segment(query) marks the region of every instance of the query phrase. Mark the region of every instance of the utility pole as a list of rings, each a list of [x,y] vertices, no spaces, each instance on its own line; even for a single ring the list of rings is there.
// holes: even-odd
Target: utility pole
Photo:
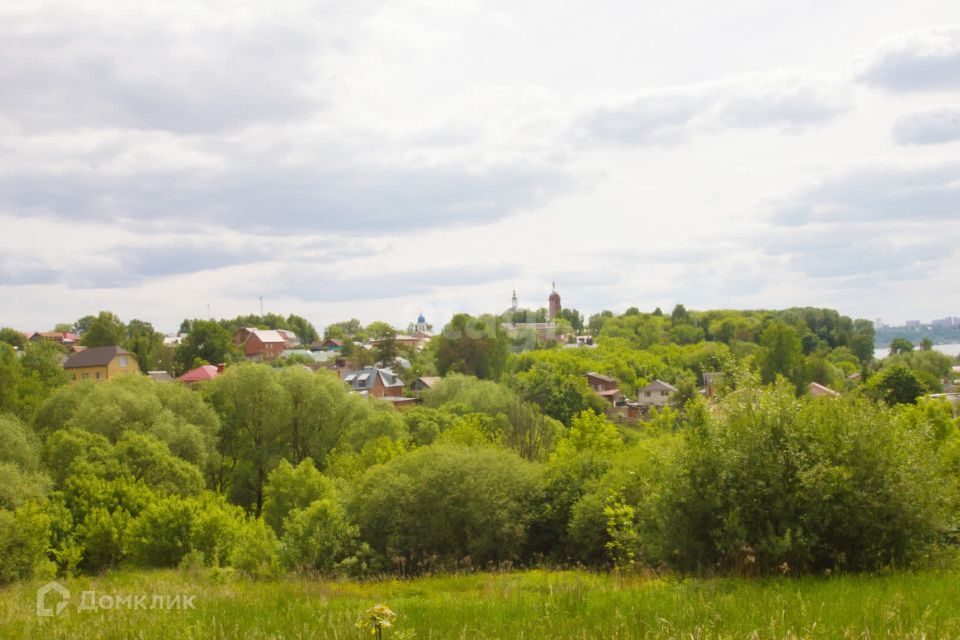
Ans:
[[[263,317],[264,313],[263,301],[263,297],[261,296],[259,297],[260,307],[260,314],[261,318]]]

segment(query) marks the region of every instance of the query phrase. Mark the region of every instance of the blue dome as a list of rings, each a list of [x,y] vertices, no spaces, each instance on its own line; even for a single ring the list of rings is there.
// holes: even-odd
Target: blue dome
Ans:
[[[422,313],[418,316],[417,321],[418,324],[423,324],[426,322],[424,317]]]

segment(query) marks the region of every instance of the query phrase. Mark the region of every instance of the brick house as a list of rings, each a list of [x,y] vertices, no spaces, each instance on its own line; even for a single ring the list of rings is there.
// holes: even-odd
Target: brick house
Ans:
[[[233,343],[242,347],[247,358],[255,361],[273,360],[277,359],[287,347],[287,340],[279,331],[251,328],[242,328],[233,335]]]

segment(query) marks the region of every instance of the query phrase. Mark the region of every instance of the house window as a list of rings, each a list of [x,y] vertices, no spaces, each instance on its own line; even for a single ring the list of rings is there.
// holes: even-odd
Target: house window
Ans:
[[[82,379],[85,380],[89,378],[89,374],[87,373],[82,373]]]
[[[668,392],[666,391],[661,391],[661,396],[667,396],[668,394]]]
[[[646,393],[645,391],[645,397],[651,397],[651,392],[647,391]]]
[[[74,381],[78,380],[77,379],[76,373],[73,373],[72,376],[72,380]]]
[[[96,379],[99,380],[101,379],[101,372],[97,371],[95,374]]]
[[[121,355],[119,358],[119,366],[122,367],[127,367],[128,363],[128,359],[126,355]]]

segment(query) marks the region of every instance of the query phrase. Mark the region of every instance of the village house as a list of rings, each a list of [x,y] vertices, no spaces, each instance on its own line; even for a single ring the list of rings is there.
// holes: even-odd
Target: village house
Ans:
[[[341,373],[341,379],[350,386],[353,391],[363,395],[381,398],[396,396],[401,396],[405,385],[392,370],[373,367],[364,367],[363,369]]]
[[[34,332],[24,334],[29,341],[36,342],[45,341],[54,342],[69,347],[80,342],[80,337],[74,333],[68,332],[59,332],[53,331],[51,332]]]
[[[585,375],[588,384],[593,390],[613,404],[620,393],[619,385],[615,379],[609,376],[595,372],[589,372]]]
[[[177,380],[184,383],[198,383],[211,380],[215,378],[223,372],[225,368],[226,364],[208,365],[202,365],[180,376]]]
[[[411,390],[419,395],[422,392],[433,388],[440,382],[442,378],[438,376],[420,376],[411,384]]]
[[[638,403],[643,410],[649,410],[650,406],[660,409],[667,405],[671,398],[677,391],[674,386],[661,380],[657,379],[638,390]]]
[[[233,343],[242,347],[247,358],[256,361],[276,360],[287,347],[287,339],[279,331],[250,328],[242,328],[236,332],[233,338]]]
[[[86,380],[104,381],[113,378],[124,375],[136,374],[140,372],[139,364],[135,355],[120,347],[114,346],[88,348],[72,355],[67,358],[62,367],[71,375],[70,382],[74,383]]]

